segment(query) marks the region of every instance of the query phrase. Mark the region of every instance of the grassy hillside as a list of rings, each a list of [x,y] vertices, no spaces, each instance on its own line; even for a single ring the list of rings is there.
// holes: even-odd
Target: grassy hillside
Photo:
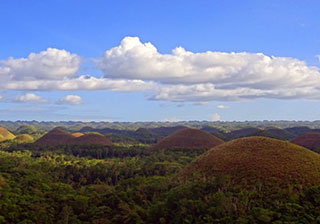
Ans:
[[[11,133],[11,132],[4,128],[0,127],[0,142],[7,140],[11,140],[15,138],[15,135]]]
[[[303,134],[293,139],[291,142],[298,145],[308,148],[313,150],[320,149],[320,133],[316,132],[310,132]]]
[[[264,137],[248,137],[234,140],[220,145],[214,148],[202,155],[197,159],[186,169],[182,173],[183,176],[191,176],[195,173],[201,173],[208,177],[212,176],[229,175],[233,181],[239,183],[244,182],[254,184],[258,182],[271,185],[274,181],[282,183],[284,185],[296,184],[305,185],[315,185],[320,184],[320,155],[300,146],[287,142]]]
[[[155,145],[151,148],[156,149],[177,148],[210,148],[220,144],[224,142],[223,141],[215,136],[212,135],[204,131],[198,129],[194,129],[186,128],[188,129],[184,129],[177,131],[171,135],[161,140]]]
[[[17,136],[16,137],[14,140],[20,143],[25,143],[34,141],[34,139],[31,135],[27,134],[21,134]]]

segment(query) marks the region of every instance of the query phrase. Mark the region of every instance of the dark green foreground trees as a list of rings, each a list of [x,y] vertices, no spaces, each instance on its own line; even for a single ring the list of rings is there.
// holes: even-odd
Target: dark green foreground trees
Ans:
[[[204,151],[182,150],[143,153],[136,149],[125,149],[123,154],[118,152],[112,156],[105,155],[103,159],[93,159],[93,152],[90,159],[83,154],[76,154],[84,157],[75,157],[68,149],[54,152],[50,151],[32,153],[28,151],[21,152],[17,151],[9,152],[0,151],[0,223],[320,223],[320,187],[313,187],[309,189],[304,189],[298,186],[289,186],[285,189],[278,188],[276,183],[272,183],[273,188],[265,188],[260,185],[245,187],[236,186],[230,182],[229,178],[223,176],[207,180],[196,174],[192,181],[182,183],[177,176],[182,168],[189,164],[191,160]]]

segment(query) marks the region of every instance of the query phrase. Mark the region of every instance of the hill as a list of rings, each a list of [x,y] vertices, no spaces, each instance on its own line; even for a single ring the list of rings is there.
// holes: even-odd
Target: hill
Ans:
[[[74,138],[68,143],[71,144],[88,145],[98,145],[111,146],[112,144],[112,142],[106,138],[106,137],[99,134],[91,133],[87,133],[89,134],[85,134],[79,137]]]
[[[11,132],[6,129],[2,127],[0,127],[0,142],[7,140],[11,140],[15,138],[15,135],[11,133]]]
[[[301,135],[305,133],[312,132],[312,129],[306,126],[297,126],[299,127],[294,127],[283,129],[295,135],[296,136],[297,136]]]
[[[76,138],[66,131],[61,128],[54,128],[54,129],[50,131],[46,134],[36,141],[36,144],[47,145],[55,145],[70,144],[74,138]]]
[[[319,149],[320,147],[320,133],[316,132],[310,132],[301,135],[293,139],[291,142],[298,145],[314,150],[315,149]]]
[[[23,143],[32,142],[34,139],[31,135],[27,134],[22,134],[15,137],[17,138],[13,139],[18,142]]]
[[[155,145],[151,148],[156,149],[177,148],[211,148],[220,144],[224,142],[220,139],[204,131],[197,129],[186,128],[181,130],[177,131],[171,135],[161,140]]]
[[[211,133],[218,133],[223,132],[219,129],[214,127],[209,126],[205,125],[207,126],[203,126],[201,129],[201,130]]]
[[[267,131],[271,136],[275,136],[272,138],[275,138],[281,140],[288,140],[292,139],[297,136],[296,135],[286,130],[277,128],[271,128],[267,129]]]
[[[173,126],[171,127],[163,127],[151,128],[149,129],[151,132],[156,134],[161,137],[165,137],[170,135],[176,132],[177,131],[187,128],[186,126]]]
[[[295,137],[295,135],[285,130],[279,129],[270,129],[266,130],[259,130],[245,137],[249,137],[256,136],[267,137],[276,139],[281,140],[287,140],[291,139]]]
[[[38,130],[32,125],[26,124],[21,126],[14,132],[21,134],[28,134],[30,135],[36,133]]]
[[[48,145],[56,145],[69,144],[90,145],[112,145],[112,142],[110,141],[104,136],[100,134],[90,133],[82,134],[84,133],[77,133],[71,134],[68,132],[60,128],[55,128],[42,137],[36,141],[37,144]]]
[[[182,172],[182,177],[190,177],[195,173],[199,173],[207,177],[223,175],[229,175],[232,181],[239,183],[243,183],[254,184],[258,182],[271,185],[276,182],[282,185],[292,184],[311,185],[316,185],[320,184],[320,155],[300,146],[287,142],[264,137],[247,137],[224,143],[210,150],[199,157]]]

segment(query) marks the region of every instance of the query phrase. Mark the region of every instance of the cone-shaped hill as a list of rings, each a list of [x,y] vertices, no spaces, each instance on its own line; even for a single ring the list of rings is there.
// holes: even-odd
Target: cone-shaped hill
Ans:
[[[32,142],[34,139],[31,135],[27,134],[21,134],[15,137],[17,138],[13,139],[18,142],[23,143]]]
[[[197,129],[186,128],[186,129],[181,130],[177,131],[169,136],[164,138],[157,143],[157,144],[152,147],[154,149],[181,148],[212,148],[224,142],[220,139],[204,131]]]
[[[291,142],[298,145],[311,149],[320,149],[320,133],[316,132],[310,132],[301,135],[293,139]]]
[[[66,131],[60,128],[54,128],[54,129],[50,131],[35,142],[38,144],[45,145],[55,145],[70,144],[71,141],[72,143],[73,138],[76,138]]]
[[[74,138],[70,143],[72,144],[87,145],[98,145],[111,146],[112,144],[113,143],[104,136],[99,134],[91,133],[87,133],[89,134],[85,134],[79,137]]]
[[[42,137],[36,141],[37,144],[48,145],[56,145],[69,144],[90,145],[112,145],[111,141],[110,141],[105,137],[103,135],[91,133],[85,134],[79,135],[81,134],[76,134],[75,136],[60,128],[55,128]]]
[[[227,142],[211,149],[199,157],[186,168],[182,171],[181,176],[183,179],[190,178],[195,174],[200,174],[209,177],[224,175],[228,175],[236,183],[254,184],[258,182],[268,185],[279,183],[282,187],[290,184],[313,185],[320,185],[320,155],[300,146],[284,141],[263,137],[246,137]]]
[[[6,129],[2,127],[0,127],[0,142],[7,140],[11,140],[15,138],[15,135],[11,133],[11,132]]]

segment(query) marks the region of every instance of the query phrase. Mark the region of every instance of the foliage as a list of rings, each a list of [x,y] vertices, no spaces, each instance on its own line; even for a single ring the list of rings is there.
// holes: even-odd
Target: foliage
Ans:
[[[13,142],[7,144],[0,153],[0,223],[153,223],[317,223],[320,219],[320,186],[315,186],[308,188],[279,188],[276,182],[269,183],[271,187],[246,188],[242,186],[230,184],[229,176],[214,176],[210,178],[204,178],[200,175],[196,175],[191,179],[182,183],[177,176],[193,159],[207,150],[205,149],[185,149],[149,150],[143,146],[114,146],[110,147],[94,146],[75,146],[43,147],[30,144],[24,144],[18,145]]]

